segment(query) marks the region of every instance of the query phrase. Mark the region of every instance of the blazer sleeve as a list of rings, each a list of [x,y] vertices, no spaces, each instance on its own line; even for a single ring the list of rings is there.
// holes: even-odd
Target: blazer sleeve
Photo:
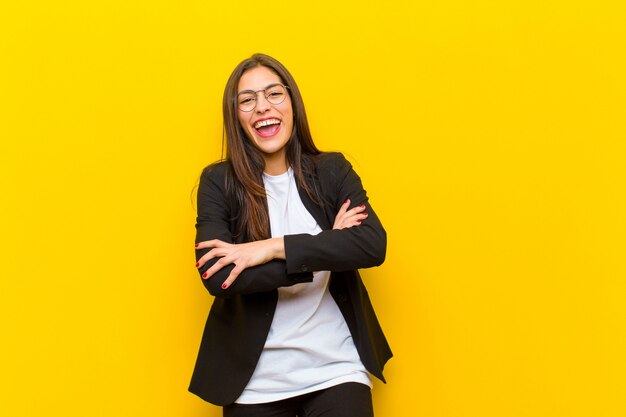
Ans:
[[[318,165],[318,173],[324,197],[333,210],[333,218],[339,210],[344,201],[349,198],[351,202],[350,207],[365,205],[368,216],[360,225],[339,230],[325,230],[316,235],[302,234],[288,235],[284,236],[287,269],[288,273],[300,273],[311,271],[329,270],[337,272],[377,266],[383,263],[386,255],[386,233],[378,217],[369,203],[367,195],[358,176],[348,161],[340,153],[333,153]]]
[[[212,266],[219,258],[215,258],[208,261],[199,271],[202,282],[208,291],[216,297],[230,297],[237,294],[244,294],[271,290],[304,282],[311,282],[313,277],[312,273],[308,271],[295,271],[288,273],[285,260],[273,260],[265,264],[245,269],[228,289],[222,289],[221,285],[227,278],[235,265],[228,265],[207,279],[202,279],[202,274]],[[213,239],[217,239],[233,244],[233,225],[225,187],[226,163],[219,163],[205,169],[201,175],[197,198],[196,243]],[[196,261],[210,250],[208,249],[196,250]]]

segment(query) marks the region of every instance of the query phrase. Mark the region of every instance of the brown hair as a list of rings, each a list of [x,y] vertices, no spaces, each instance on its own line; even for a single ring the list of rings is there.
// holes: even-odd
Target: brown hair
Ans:
[[[240,79],[246,71],[259,66],[265,67],[277,74],[288,88],[291,99],[294,118],[292,134],[286,146],[286,158],[293,171],[297,185],[306,192],[311,199],[317,203],[321,201],[304,179],[305,175],[313,175],[313,164],[308,156],[317,155],[321,153],[312,140],[304,105],[298,86],[289,71],[276,59],[264,54],[255,54],[240,63],[231,74],[225,87],[223,99],[223,115],[227,146],[226,158],[231,168],[226,177],[226,190],[233,194],[238,204],[234,219],[236,223],[235,235],[243,234],[251,241],[269,238],[269,220],[265,190],[262,179],[264,160],[260,152],[249,139],[238,120],[237,91]]]

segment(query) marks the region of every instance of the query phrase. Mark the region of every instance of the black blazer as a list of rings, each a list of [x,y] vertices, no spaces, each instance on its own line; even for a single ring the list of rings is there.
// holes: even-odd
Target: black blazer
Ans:
[[[272,321],[278,298],[277,288],[313,281],[312,271],[331,270],[330,291],[345,319],[362,362],[369,372],[383,381],[382,369],[392,354],[375,314],[357,269],[380,265],[384,261],[386,249],[386,233],[371,206],[359,178],[348,161],[340,153],[324,153],[307,159],[314,168],[314,173],[306,178],[307,184],[321,195],[323,203],[317,206],[299,186],[299,194],[304,205],[324,231],[316,235],[300,234],[284,236],[286,260],[276,260],[244,270],[227,290],[222,290],[222,285],[235,265],[225,267],[203,283],[210,293],[215,296],[206,324],[189,390],[203,399],[217,405],[234,403],[250,380],[265,343]],[[221,162],[205,169],[201,177],[198,193],[197,242],[215,239],[237,243],[244,242],[243,238],[233,239],[234,225],[232,221],[236,202],[225,190],[225,176],[230,167],[228,162]],[[347,197],[351,200],[350,207],[365,204],[368,217],[358,226],[340,230],[332,230],[335,216]],[[213,259],[198,271],[202,274],[217,260]],[[207,249],[196,251],[197,259],[206,253]]]

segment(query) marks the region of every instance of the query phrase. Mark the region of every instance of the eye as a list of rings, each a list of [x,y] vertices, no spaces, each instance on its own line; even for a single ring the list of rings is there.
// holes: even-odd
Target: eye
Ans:
[[[256,99],[252,96],[247,95],[245,96],[241,96],[239,99],[239,104],[248,104],[254,101]]]
[[[273,104],[279,104],[283,102],[285,98],[286,93],[284,87],[281,85],[275,85],[270,87],[266,91],[265,96],[268,101]]]

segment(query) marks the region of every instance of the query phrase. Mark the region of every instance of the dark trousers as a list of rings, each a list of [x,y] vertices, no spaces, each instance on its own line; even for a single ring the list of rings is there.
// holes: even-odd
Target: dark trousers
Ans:
[[[336,417],[374,417],[370,387],[364,384],[351,382],[342,384],[318,391],[274,402],[257,404],[233,404],[223,407],[223,417]]]

